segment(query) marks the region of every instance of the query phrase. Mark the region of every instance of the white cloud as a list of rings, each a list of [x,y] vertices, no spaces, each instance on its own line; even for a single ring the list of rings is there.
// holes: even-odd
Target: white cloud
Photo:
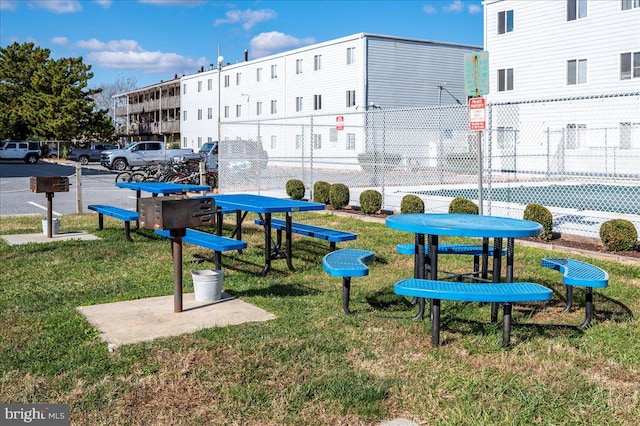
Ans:
[[[95,0],[95,2],[99,4],[101,6],[106,9],[110,7],[112,3],[112,0]]]
[[[423,11],[428,14],[432,14],[437,13],[437,9],[434,7],[430,5],[426,5],[423,7]]]
[[[0,10],[12,10],[12,11],[16,10],[18,2],[15,0],[4,0],[0,1]]]
[[[249,30],[258,23],[267,21],[276,18],[277,15],[275,11],[269,9],[255,10],[248,9],[243,11],[239,10],[228,11],[225,15],[226,19],[216,19],[214,23],[217,26],[223,24],[232,24],[242,22],[242,28],[245,30]]]
[[[296,48],[315,43],[315,38],[307,38],[301,39],[275,31],[272,32],[262,33],[253,38],[250,43],[250,50],[252,58],[254,59],[269,55],[276,52]]]
[[[442,9],[446,12],[453,12],[455,13],[460,12],[464,9],[464,5],[462,1],[463,0],[454,0],[454,1]]]
[[[146,51],[136,40],[113,40],[106,42],[94,38],[87,40],[82,40],[75,43],[76,47],[91,51],[86,56],[89,62],[97,66],[109,69],[127,70],[132,72],[177,74],[192,73],[203,65],[210,63],[205,57],[195,59],[183,56],[176,53],[155,51]]]
[[[29,6],[33,8],[38,8],[45,9],[51,12],[58,13],[73,13],[82,11],[82,6],[78,0],[49,0],[47,1],[32,1],[28,2]]]
[[[64,45],[68,44],[68,38],[63,36],[56,36],[58,37],[53,37],[50,39],[51,43],[58,45]]]
[[[468,9],[469,13],[473,14],[482,13],[482,10],[483,12],[482,6],[474,4],[470,5],[469,4]]]

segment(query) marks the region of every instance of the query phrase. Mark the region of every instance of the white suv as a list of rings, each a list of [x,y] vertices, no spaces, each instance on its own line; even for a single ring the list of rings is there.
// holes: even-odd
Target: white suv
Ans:
[[[6,141],[0,149],[0,159],[5,160],[21,160],[29,164],[35,164],[41,156],[40,146],[38,142],[36,142]]]

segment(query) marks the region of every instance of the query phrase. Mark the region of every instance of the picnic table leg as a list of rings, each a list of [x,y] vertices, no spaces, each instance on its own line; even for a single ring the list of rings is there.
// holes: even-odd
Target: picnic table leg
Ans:
[[[571,310],[573,297],[573,287],[568,285],[565,285],[566,289],[566,304],[565,308],[560,312],[564,313],[568,312]]]
[[[342,293],[343,293],[342,297],[343,301],[343,309],[346,315],[351,315],[354,314],[350,311],[349,307],[350,297],[350,292],[351,284],[350,286],[351,277],[343,277],[343,289]]]
[[[265,213],[264,224],[264,231],[265,239],[264,254],[265,264],[263,269],[260,275],[264,276],[269,272],[271,265],[271,246],[272,242],[271,229],[272,217],[271,213]]]
[[[500,283],[502,263],[502,238],[494,238],[493,268],[493,283]],[[492,301],[491,306],[491,322],[496,324],[498,313],[498,303]]]
[[[428,257],[430,260],[429,271],[428,278],[432,280],[438,280],[438,251],[439,239],[438,235],[430,234],[428,237]],[[433,298],[430,303],[430,318],[433,322],[434,319],[433,307]]]
[[[414,266],[414,277],[420,279],[425,279],[425,249],[424,245],[425,241],[424,234],[415,233],[415,243]],[[425,302],[425,298],[418,298],[417,301],[419,309],[417,314],[414,318],[414,320],[424,320]]]
[[[483,246],[482,264],[481,268],[482,272],[482,278],[487,281],[488,275],[488,263],[489,243],[489,239],[485,237],[484,239],[483,237],[483,241],[482,248]]]
[[[182,275],[183,271],[182,266],[182,237],[184,233],[184,230],[171,230],[172,242],[172,254],[174,266],[174,312],[177,313],[182,312],[183,308],[183,302],[182,293],[183,289],[182,282]]]
[[[102,213],[98,213],[98,220],[99,230],[102,230],[103,228],[103,221],[104,223],[103,215]]]
[[[502,346],[505,347],[510,344],[510,335],[512,324],[512,305],[509,303],[504,303],[503,308],[503,341]]]
[[[125,221],[125,231],[126,239],[129,241],[133,241],[130,230],[130,223],[129,221]]]
[[[440,322],[440,313],[441,303],[440,299],[432,299],[432,311],[431,334],[431,342],[433,346],[439,346]]]
[[[286,256],[286,260],[289,270],[296,271],[292,263],[292,213],[287,211],[286,216],[286,228],[285,235],[286,243],[285,241],[286,246],[285,250]]]
[[[590,324],[593,314],[593,296],[592,287],[586,287],[585,290],[586,291],[585,296],[585,320],[578,326],[582,329],[588,328]]]

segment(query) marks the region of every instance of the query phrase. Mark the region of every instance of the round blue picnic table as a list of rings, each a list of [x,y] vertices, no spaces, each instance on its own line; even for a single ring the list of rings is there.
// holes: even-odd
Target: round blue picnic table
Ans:
[[[493,282],[500,282],[502,266],[502,250],[503,238],[507,238],[506,263],[506,282],[513,282],[514,248],[514,238],[523,238],[537,236],[542,232],[542,225],[536,222],[520,219],[495,216],[485,216],[466,214],[438,214],[416,213],[395,215],[386,219],[386,225],[390,228],[415,234],[415,241],[414,272],[415,278],[425,279],[425,253],[428,254],[429,267],[428,269],[429,279],[437,280],[438,268],[438,237],[443,236],[474,237],[483,238],[484,259],[488,258],[488,239],[492,238],[494,243],[493,268]],[[492,323],[497,320],[497,304],[492,304]],[[422,299],[417,317],[423,318],[424,313],[424,301]],[[428,238],[425,252],[425,234]]]

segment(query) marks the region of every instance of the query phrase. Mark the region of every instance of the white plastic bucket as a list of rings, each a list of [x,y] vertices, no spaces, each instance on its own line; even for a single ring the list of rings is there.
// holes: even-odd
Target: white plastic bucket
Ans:
[[[222,270],[192,270],[191,272],[194,286],[195,300],[202,302],[210,302],[220,300],[221,296],[224,271]]]
[[[52,218],[52,235],[56,235],[59,234],[60,226],[60,219],[58,218]],[[48,220],[46,219],[42,219],[42,223],[43,233],[46,236],[48,236]]]

